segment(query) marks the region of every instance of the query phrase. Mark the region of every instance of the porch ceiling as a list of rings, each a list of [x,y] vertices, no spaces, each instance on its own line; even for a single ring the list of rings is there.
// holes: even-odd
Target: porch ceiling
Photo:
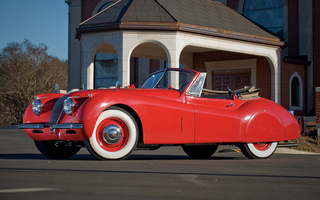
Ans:
[[[205,0],[124,0],[119,0],[112,6],[98,13],[80,24],[77,30],[77,38],[80,38],[82,34],[93,32],[97,32],[122,29],[127,30],[181,31],[212,36],[225,38],[252,42],[280,46],[284,44],[279,38],[263,30],[242,15],[220,2]]]
[[[218,51],[218,50],[202,47],[190,46],[188,46],[184,48],[183,51],[188,52],[194,53],[198,53],[209,52]]]

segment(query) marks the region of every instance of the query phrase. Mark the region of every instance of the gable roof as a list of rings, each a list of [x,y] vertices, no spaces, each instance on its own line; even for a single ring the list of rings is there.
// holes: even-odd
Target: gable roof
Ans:
[[[279,38],[263,30],[245,17],[227,6],[219,2],[207,0],[125,0],[118,0],[115,4],[93,16],[80,24],[77,30],[77,38],[80,38],[83,33],[124,29],[143,30],[154,30],[181,31],[233,39],[280,46],[284,44]]]

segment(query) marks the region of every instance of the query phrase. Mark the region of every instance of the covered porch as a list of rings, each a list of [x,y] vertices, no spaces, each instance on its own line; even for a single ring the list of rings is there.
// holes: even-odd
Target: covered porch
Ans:
[[[207,73],[206,88],[211,89],[223,88],[232,85],[236,87],[236,83],[254,85],[261,88],[265,91],[264,96],[280,104],[280,79],[281,65],[280,54],[283,43],[276,37],[262,30],[238,13],[218,2],[203,1],[203,7],[197,7],[199,15],[195,16],[188,15],[188,9],[192,1],[180,4],[176,1],[160,0],[161,5],[152,1],[121,1],[102,11],[82,23],[78,29],[78,35],[81,45],[81,64],[79,71],[81,87],[85,89],[97,88],[98,82],[103,83],[103,77],[99,77],[98,68],[104,70],[104,79],[119,79],[125,87],[133,83],[137,86],[154,69],[167,67],[174,68],[182,67]],[[111,69],[103,69],[103,65],[116,66]],[[156,65],[151,66],[154,60],[158,61]],[[211,17],[205,13],[213,13]],[[223,83],[227,80],[233,83]],[[109,77],[108,73],[113,74]],[[185,14],[181,15],[183,10]]]

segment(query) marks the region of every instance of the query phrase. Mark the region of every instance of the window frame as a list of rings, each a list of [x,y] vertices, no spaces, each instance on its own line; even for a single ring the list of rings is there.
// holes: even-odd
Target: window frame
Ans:
[[[294,72],[291,76],[290,78],[289,85],[289,108],[293,110],[303,110],[303,84],[302,79],[298,72]],[[297,106],[292,105],[292,87],[292,82],[294,78],[297,78],[299,84],[298,85],[299,89],[298,94],[299,101],[299,105]]]
[[[278,37],[282,39],[285,37],[285,33],[284,20],[285,20],[284,13],[284,6],[285,2],[282,0],[282,7],[271,7],[265,6],[265,8],[263,9],[258,9],[252,11],[258,11],[267,10],[282,9],[282,11],[280,15],[277,17],[280,17],[281,15],[282,24],[281,26],[267,27],[264,26],[256,21],[256,20],[249,17],[248,14],[250,11],[246,9],[245,9],[247,1],[249,0],[243,0],[242,10],[243,16],[247,17],[249,19],[255,22],[266,29],[271,33],[272,33]],[[273,22],[280,20],[277,18],[276,20],[275,15],[277,13],[273,13],[274,15],[272,16]],[[281,31],[275,32],[272,30],[277,30],[278,29]],[[277,34],[280,32],[282,32],[281,34]]]

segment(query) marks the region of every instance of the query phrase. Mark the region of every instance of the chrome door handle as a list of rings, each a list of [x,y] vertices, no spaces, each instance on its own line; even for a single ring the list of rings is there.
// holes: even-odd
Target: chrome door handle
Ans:
[[[231,104],[226,106],[226,107],[230,107],[234,105],[232,102]]]

